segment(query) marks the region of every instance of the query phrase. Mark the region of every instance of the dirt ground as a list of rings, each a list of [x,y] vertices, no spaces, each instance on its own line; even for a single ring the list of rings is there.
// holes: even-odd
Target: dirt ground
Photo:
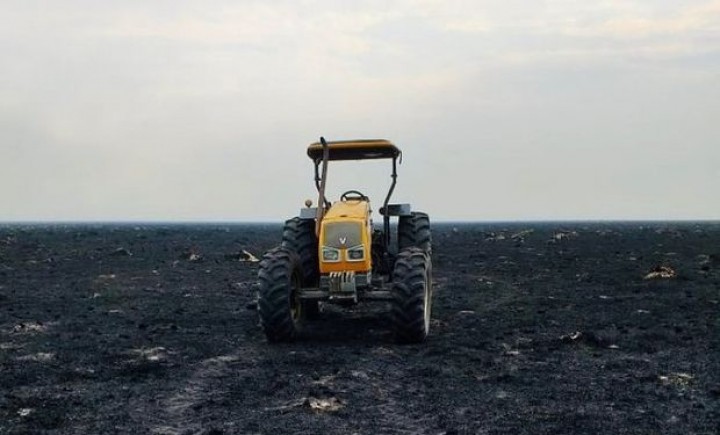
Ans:
[[[298,343],[268,345],[258,327],[254,286],[258,263],[240,261],[242,249],[259,256],[280,240],[280,225],[0,226],[0,433],[318,434],[718,434],[720,428],[720,223],[526,224],[433,225],[435,294],[431,336],[424,345],[394,345],[382,304],[349,310],[326,306],[320,320],[307,327]]]

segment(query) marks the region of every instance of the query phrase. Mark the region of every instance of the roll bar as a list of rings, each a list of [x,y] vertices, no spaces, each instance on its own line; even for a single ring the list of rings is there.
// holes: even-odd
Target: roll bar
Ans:
[[[327,178],[327,171],[328,161],[332,159],[330,155],[330,145],[322,136],[319,142],[310,146],[308,154],[313,157],[315,178],[314,176],[315,184],[319,194],[316,223],[316,235],[319,235],[320,225],[325,212],[331,205],[325,196],[325,189]],[[385,246],[390,246],[390,215],[388,211],[388,206],[397,182],[397,164],[402,162],[402,153],[391,144],[386,142],[392,146],[392,150],[381,157],[372,157],[375,158],[392,158],[392,163],[391,184],[387,194],[383,203],[383,218],[384,240]],[[322,157],[319,159],[318,144],[322,145]],[[345,160],[342,158],[337,158],[333,160]],[[353,159],[364,159],[353,156]],[[322,172],[319,170],[322,164]]]

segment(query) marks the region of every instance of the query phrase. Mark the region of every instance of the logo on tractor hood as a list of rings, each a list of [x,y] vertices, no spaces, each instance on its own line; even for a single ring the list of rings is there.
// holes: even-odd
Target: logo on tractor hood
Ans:
[[[339,241],[342,246],[346,245],[347,239],[346,235],[345,237],[339,237]]]

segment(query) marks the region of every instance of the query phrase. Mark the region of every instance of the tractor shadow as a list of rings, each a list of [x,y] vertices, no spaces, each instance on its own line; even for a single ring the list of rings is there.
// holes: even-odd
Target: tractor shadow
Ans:
[[[389,306],[385,303],[367,303],[352,307],[340,307],[325,303],[316,319],[306,321],[296,340],[300,342],[309,342],[333,344],[361,343],[368,344],[386,344],[394,342],[392,327],[389,317]]]

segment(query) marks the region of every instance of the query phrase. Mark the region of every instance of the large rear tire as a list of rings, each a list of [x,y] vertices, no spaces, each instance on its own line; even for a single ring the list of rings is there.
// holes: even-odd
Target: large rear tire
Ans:
[[[302,286],[302,271],[299,258],[294,251],[279,246],[265,254],[259,268],[258,311],[261,326],[269,342],[285,342],[293,340],[300,328],[301,322],[304,316],[304,305],[299,299],[299,290]]]
[[[406,248],[411,247],[416,247],[427,253],[431,253],[431,233],[429,216],[425,213],[421,212],[413,212],[408,216],[400,216],[398,224],[398,250],[401,251]]]
[[[432,266],[430,254],[417,247],[410,247],[403,250],[398,254],[393,273],[393,285],[392,289],[393,297],[391,304],[391,318],[397,342],[402,343],[418,343],[424,341],[429,332],[432,303]]]

